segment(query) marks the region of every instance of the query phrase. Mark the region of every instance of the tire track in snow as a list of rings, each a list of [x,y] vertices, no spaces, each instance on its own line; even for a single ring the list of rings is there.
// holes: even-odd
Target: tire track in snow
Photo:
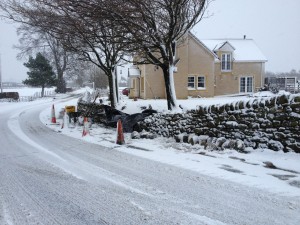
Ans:
[[[108,181],[138,194],[144,194],[142,195],[153,196],[148,193],[121,182],[118,175],[102,168],[86,162],[70,155],[64,154],[64,158],[47,149],[38,144],[29,138],[23,131],[21,127],[19,122],[19,118],[24,115],[25,111],[21,111],[23,112],[17,113],[10,117],[7,123],[10,130],[19,138],[28,144],[46,154],[46,157],[43,157],[43,159],[57,166],[67,172],[80,179],[89,180],[94,180],[95,175],[98,178],[107,180]],[[81,165],[79,170],[77,165]],[[112,178],[117,176],[117,179]],[[65,159],[68,158],[68,160]]]
[[[22,130],[20,126],[19,121],[20,116],[25,112],[23,111],[24,112],[13,114],[15,115],[11,116],[7,122],[8,126],[12,133],[14,133],[17,137],[33,147],[52,157],[56,158],[58,160],[64,161],[64,159],[59,156],[51,151],[39,145],[31,140]]]

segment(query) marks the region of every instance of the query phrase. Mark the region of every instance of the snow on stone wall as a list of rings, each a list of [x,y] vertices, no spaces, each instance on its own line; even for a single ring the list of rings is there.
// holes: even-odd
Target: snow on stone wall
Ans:
[[[139,123],[139,131],[144,130],[166,137],[175,137],[178,142],[182,141],[191,143],[204,145],[209,148],[221,150],[227,148],[232,147],[243,152],[246,148],[250,149],[267,148],[276,151],[282,150],[286,152],[291,151],[300,153],[300,95],[282,95],[265,100],[257,100],[245,102],[238,102],[234,104],[219,106],[203,107],[181,114],[162,114],[158,113],[148,117],[143,121]]]

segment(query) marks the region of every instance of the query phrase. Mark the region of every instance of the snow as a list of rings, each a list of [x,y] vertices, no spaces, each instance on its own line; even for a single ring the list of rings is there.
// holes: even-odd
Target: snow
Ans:
[[[115,128],[107,128],[93,123],[89,131],[89,135],[82,137],[82,126],[65,126],[64,130],[59,126],[53,126],[49,125],[51,118],[51,103],[48,108],[41,112],[40,116],[40,120],[50,128],[64,135],[79,139],[133,155],[172,165],[194,171],[199,173],[232,181],[245,185],[259,188],[285,196],[300,196],[300,191],[299,187],[292,186],[291,183],[300,183],[299,175],[300,173],[300,154],[292,153],[275,152],[267,149],[252,150],[250,154],[245,154],[239,153],[233,150],[217,151],[208,151],[203,149],[203,146],[197,145],[192,146],[184,143],[176,143],[173,138],[168,138],[158,137],[153,140],[145,139],[131,139],[130,134],[125,134],[125,145],[115,145],[117,133]],[[254,97],[239,96],[235,97],[204,98],[200,99],[179,100],[179,103],[186,109],[191,109],[199,105],[208,107],[212,104],[224,104],[232,102],[254,100]],[[134,101],[122,95],[121,105],[119,107],[126,105],[125,113],[134,113],[142,111],[141,107],[150,105],[155,109],[168,113],[166,100],[142,100]],[[69,101],[55,104],[56,109],[64,108],[67,105],[77,105],[77,98]],[[265,162],[271,162],[280,169],[265,168]],[[57,121],[61,123],[62,119]]]
[[[36,88],[25,87],[21,88],[7,88],[9,89],[5,88],[4,87],[3,92],[18,92],[19,94],[19,96],[33,96],[37,93],[41,93],[42,88]],[[45,93],[50,92],[54,92],[55,88],[46,88],[44,89]]]
[[[139,201],[140,198],[148,197],[152,199],[157,198],[156,193],[165,193],[158,188],[154,193],[150,187],[143,188],[133,185],[125,179],[120,179],[120,175],[116,172],[105,169],[94,164],[88,163],[83,159],[67,154],[63,151],[53,152],[50,146],[42,147],[24,133],[18,122],[19,115],[36,106],[46,106],[39,116],[43,124],[59,134],[79,139],[82,143],[87,142],[110,148],[109,152],[119,151],[126,154],[127,158],[135,156],[159,162],[192,171],[199,174],[222,179],[246,186],[258,188],[258,196],[265,199],[269,196],[264,192],[260,194],[259,190],[263,190],[275,195],[271,202],[282,206],[281,202],[276,202],[276,196],[287,196],[292,197],[288,202],[288,210],[298,210],[297,203],[300,196],[300,174],[300,154],[277,152],[266,149],[253,150],[248,154],[243,154],[230,149],[223,151],[204,151],[203,146],[178,143],[172,138],[157,137],[153,140],[145,139],[131,139],[130,134],[125,134],[125,145],[115,145],[117,133],[115,129],[92,124],[86,137],[82,137],[83,126],[65,123],[65,128],[61,128],[62,119],[58,119],[59,111],[67,105],[77,105],[78,98],[72,99],[66,95],[61,94],[51,98],[39,99],[29,103],[24,102],[0,103],[0,109],[1,113],[11,110],[15,111],[10,116],[7,122],[9,129],[23,141],[38,150],[38,156],[46,161],[81,180],[91,182],[101,177],[101,184],[106,181],[129,191],[132,195],[138,197],[128,198],[129,203],[136,209],[147,215],[152,215],[151,206]],[[218,199],[218,205],[214,206],[214,210],[210,213],[208,208],[207,214],[188,210],[179,202],[173,203],[180,206],[175,211],[187,222],[182,224],[202,224],[215,225],[232,224],[213,215],[220,205],[226,205],[227,201]],[[270,98],[269,94],[262,94],[257,97],[237,96],[233,97],[201,98],[191,98],[187,100],[178,100],[185,109],[194,109],[199,106],[210,107],[211,104],[224,104],[241,101],[253,101],[257,98]],[[125,111],[135,113],[150,105],[155,109],[168,113],[166,100],[142,100],[134,101],[122,95],[120,107],[126,105]],[[241,195],[240,191],[250,189],[236,189],[234,185],[227,191],[228,187],[218,180],[218,185],[215,189],[219,189],[227,195],[231,192],[237,193],[236,198]],[[14,214],[4,206],[2,207],[3,215],[0,223],[13,224]],[[53,102],[55,106],[58,124],[51,124],[51,111]],[[83,94],[87,91],[91,92],[90,87],[75,91],[71,94]],[[266,162],[272,162],[278,169],[265,168]],[[16,107],[24,106],[24,110],[15,112]],[[210,202],[214,197],[205,192]],[[207,207],[206,202],[201,202],[201,208]],[[245,195],[251,196],[251,192],[243,191]],[[186,186],[186,190],[193,189],[193,186]],[[255,207],[251,211],[255,211],[261,207]],[[252,197],[253,201],[261,200]],[[272,217],[270,213],[265,217]],[[260,209],[255,216],[261,213]],[[249,216],[247,211],[245,217]],[[205,137],[200,135],[200,139]],[[180,177],[180,173],[175,175]],[[169,211],[171,207],[166,207]],[[247,208],[242,208],[243,212]],[[287,219],[283,217],[283,222]],[[190,223],[186,221],[194,221]]]
[[[271,97],[276,96],[270,92],[263,92],[260,94],[253,94],[252,96],[238,95],[234,96],[230,95],[231,96],[219,96],[211,98],[193,98],[191,97],[187,100],[181,100],[177,99],[177,104],[183,108],[183,112],[188,110],[197,109],[199,106],[209,108],[211,105],[220,106],[230,103],[235,104],[242,101],[245,105],[248,101],[252,102],[256,99],[260,100],[261,99],[268,99]],[[122,111],[129,114],[140,112],[144,110],[142,107],[147,107],[151,106],[153,109],[163,113],[175,113],[179,111],[171,111],[173,112],[168,111],[166,100],[163,99],[149,100],[138,99],[138,101],[134,101],[124,96],[121,96],[120,103],[116,108],[120,110],[125,107]]]
[[[45,152],[50,155],[57,158],[57,159],[62,160],[63,160],[62,158],[52,152],[37,144],[24,134],[24,133],[19,125],[18,119],[19,117],[19,113],[17,113],[10,117],[10,118],[8,122],[8,126],[10,130],[14,132],[18,137],[28,144],[42,151],[43,152]]]
[[[137,67],[133,66],[128,69],[129,76],[140,76],[140,72],[141,73],[139,69]]]
[[[227,42],[236,49],[233,52],[234,60],[237,61],[267,61],[266,57],[263,54],[256,44],[252,39],[213,39],[209,40],[201,40],[201,42],[205,45],[213,52],[219,49],[215,47],[219,47],[221,46],[226,42]]]
[[[59,109],[72,105],[76,106],[78,98],[67,100],[63,99],[67,95],[57,95],[55,100],[51,98],[47,98],[36,100],[36,104],[42,104],[49,105],[40,114],[40,119],[46,126],[63,135],[111,148],[112,150],[119,151],[156,161],[194,171],[198,173],[227,180],[245,185],[259,188],[284,196],[295,196],[300,197],[300,154],[292,153],[275,152],[268,149],[253,150],[248,154],[244,154],[233,150],[217,151],[210,151],[204,150],[203,146],[197,145],[191,145],[183,143],[176,143],[173,138],[168,138],[158,137],[152,140],[146,139],[131,139],[130,134],[125,133],[125,145],[116,145],[116,139],[117,133],[115,128],[108,128],[93,123],[90,128],[87,136],[82,137],[82,132],[83,126],[68,124],[66,123],[62,130],[60,125],[50,125],[52,105],[55,101],[56,117],[59,113]],[[250,97],[245,96],[227,97],[203,98],[191,98],[187,100],[178,100],[178,103],[185,109],[194,109],[198,106],[208,107],[213,104],[221,105],[223,104],[241,101],[247,102],[263,96],[273,96],[269,93],[265,95],[258,95]],[[147,107],[151,106],[158,111],[168,113],[166,100],[142,100],[134,101],[122,95],[121,104],[117,107],[127,106],[123,111],[130,114],[143,111],[141,107]],[[25,135],[15,121],[18,116],[18,112],[10,118],[8,125],[10,129],[14,131],[22,140],[48,154],[49,150],[39,146]],[[0,105],[1,112],[13,109],[20,104],[27,104],[22,102],[14,103],[8,103],[2,102]],[[265,168],[265,162],[272,162],[278,169]],[[74,92],[76,94],[91,91],[88,87]],[[62,119],[57,119],[58,123],[62,124]],[[56,154],[50,156],[57,158]],[[210,222],[217,225],[217,221],[213,222]]]
[[[216,220],[212,220],[212,219],[205,216],[198,216],[200,215],[184,212],[182,212],[189,216],[196,219],[204,224],[209,225],[227,225],[224,223]]]

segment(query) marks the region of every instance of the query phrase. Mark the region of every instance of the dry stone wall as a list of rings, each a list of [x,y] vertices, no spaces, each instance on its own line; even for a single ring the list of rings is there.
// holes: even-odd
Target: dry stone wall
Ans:
[[[166,137],[174,137],[179,141],[189,142],[193,144],[197,143],[217,149],[223,149],[229,147],[233,147],[242,151],[246,148],[268,148],[277,151],[282,150],[286,152],[291,151],[300,153],[300,95],[282,95],[275,97],[266,99],[252,100],[219,106],[203,107],[181,114],[154,114],[148,117],[144,121],[139,122],[138,131],[145,130]]]

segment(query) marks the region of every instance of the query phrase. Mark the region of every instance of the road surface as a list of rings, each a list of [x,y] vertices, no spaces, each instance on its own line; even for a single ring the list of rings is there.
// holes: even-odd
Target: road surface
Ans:
[[[224,180],[202,175],[198,173],[127,154],[116,150],[88,143],[62,135],[46,127],[39,119],[40,112],[46,107],[51,106],[52,102],[45,103],[36,101],[26,104],[22,103],[0,104],[0,225],[34,225],[38,224],[51,225],[61,224],[66,225],[99,225],[103,224],[134,225],[148,224],[159,225],[187,224],[196,225],[200,224],[215,225],[231,224],[244,225],[300,225],[300,207],[299,198],[284,197],[246,186]]]

